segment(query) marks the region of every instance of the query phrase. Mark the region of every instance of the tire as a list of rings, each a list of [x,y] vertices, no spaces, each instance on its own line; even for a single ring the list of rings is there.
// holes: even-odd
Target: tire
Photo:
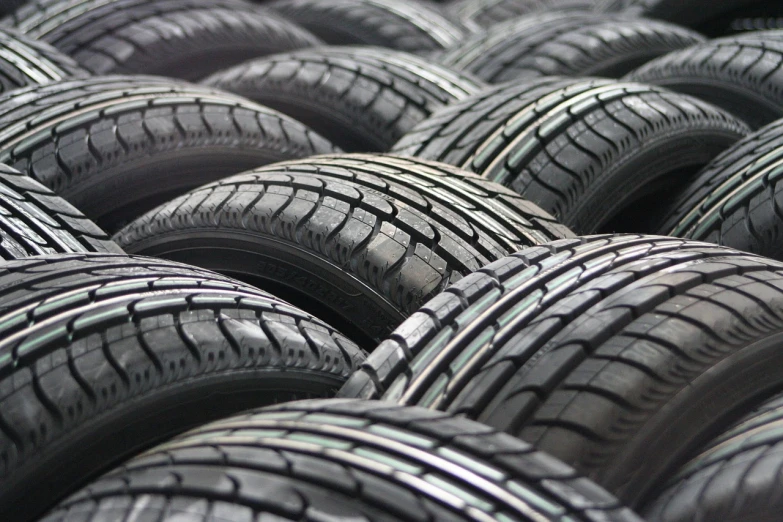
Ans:
[[[379,346],[338,395],[389,400],[459,414],[516,435],[574,467],[609,490],[632,508],[641,504],[648,493],[661,485],[690,452],[713,436],[715,427],[725,426],[726,418],[783,385],[783,367],[776,366],[783,355],[774,344],[783,341],[783,264],[718,246],[670,238],[631,235],[615,237],[596,236],[530,248],[487,266],[460,281],[425,305]]]
[[[629,14],[665,20],[685,26],[697,28],[701,26],[709,25],[712,20],[730,12],[759,4],[765,0],[723,0],[716,2],[709,0],[597,0],[596,7],[597,12],[624,12]]]
[[[206,271],[166,261],[117,255],[71,254],[5,262],[0,269],[0,309],[3,313],[0,427],[0,513],[6,521],[34,518],[87,480],[151,444],[204,422],[252,407],[298,398],[331,396],[363,357],[362,352],[343,336],[320,321],[267,294]]]
[[[738,143],[708,165],[673,202],[660,229],[664,234],[695,239],[727,246],[777,259],[783,261],[783,219],[779,212],[782,198],[783,185],[778,183],[781,173],[780,164],[783,159],[783,121],[779,121],[761,129]]]
[[[417,123],[429,116],[436,109],[480,91],[486,84],[469,75],[457,73],[411,54],[374,47],[321,47],[251,61],[210,76],[203,83],[241,95],[287,114],[304,123],[346,151],[371,152],[385,152]]]
[[[543,76],[585,76],[620,77],[641,65],[664,54],[703,42],[704,38],[692,31],[669,23],[621,16],[573,12],[554,12],[524,16],[495,26],[491,30],[469,38],[460,45],[443,53],[437,59],[448,67],[469,72],[490,83],[501,83],[513,80],[527,80]]]
[[[7,260],[47,254],[87,252],[106,253],[123,253],[121,249],[101,230],[78,210],[36,181],[0,163],[0,259]]]
[[[327,43],[337,45],[363,45],[383,47],[415,53],[423,53],[445,49],[457,44],[464,36],[465,30],[449,20],[441,13],[438,7],[418,0],[415,4],[404,0],[278,0],[267,4],[274,10],[304,27]]]
[[[783,29],[783,6],[776,0],[767,0],[749,9],[744,9],[729,14],[719,21],[719,25],[716,25],[715,30],[720,35],[758,31]]]
[[[546,78],[527,82],[515,82],[482,92],[438,111],[403,137],[392,149],[394,153],[449,163],[480,174],[488,179],[505,185],[556,217],[580,235],[600,231],[650,231],[648,221],[660,206],[660,193],[675,190],[713,158],[749,132],[744,124],[726,113],[696,99],[651,86],[591,79],[559,79]]]
[[[103,0],[38,0],[18,10],[3,22],[35,38],[46,41],[77,60],[82,66],[96,74],[147,74],[198,80],[218,70],[260,56],[316,45],[321,42],[314,35],[269,11],[240,0],[117,0],[110,2]]]
[[[628,80],[655,84],[698,97],[723,108],[741,118],[756,129],[783,117],[783,35],[783,31],[769,31],[713,40],[703,44],[667,55],[652,61],[627,75]]]
[[[779,492],[779,476],[777,472],[783,465],[781,453],[782,442],[779,428],[783,410],[783,400],[778,396],[766,402],[711,442],[679,470],[666,489],[645,508],[650,520],[670,522],[701,520],[723,520],[729,522],[775,521],[783,508]]]
[[[573,235],[541,210],[502,187],[448,166],[409,159],[358,154],[315,158],[272,165],[201,187],[152,211],[119,232],[115,239],[129,252],[189,262],[243,279],[279,295],[328,321],[370,350],[422,304],[459,278],[522,247]]]
[[[448,6],[451,12],[462,24],[474,31],[478,32],[491,27],[495,31],[495,25],[519,17],[536,13],[544,13],[550,11],[592,11],[596,0],[462,0],[455,2]]]
[[[21,33],[5,28],[0,28],[0,85],[0,94],[15,89],[36,84],[43,84],[68,78],[84,77],[88,76],[87,71],[83,69],[73,60],[47,44],[27,37]]]
[[[65,501],[44,520],[48,522],[93,519],[124,519],[132,514],[150,519],[165,518],[189,511],[187,520],[199,521],[216,520],[209,513],[220,514],[220,520],[315,520],[318,513],[329,514],[332,520],[410,521],[419,520],[467,521],[484,520],[527,520],[640,521],[602,489],[576,476],[570,468],[517,440],[470,421],[424,410],[371,401],[301,401],[231,418],[192,431],[133,460]],[[163,477],[182,476],[179,484]],[[234,483],[233,493],[220,486]]]
[[[111,76],[60,82],[13,91],[0,99],[0,161],[30,175],[81,210],[104,229],[111,232],[159,204],[200,185],[263,164],[337,150],[331,144],[303,125],[284,115],[228,93],[160,78]]]

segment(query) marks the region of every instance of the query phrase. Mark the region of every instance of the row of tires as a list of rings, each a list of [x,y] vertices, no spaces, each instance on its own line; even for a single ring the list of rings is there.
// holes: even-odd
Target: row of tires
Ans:
[[[783,217],[776,191],[782,157],[783,37],[776,30],[705,40],[754,16],[773,28],[775,7],[764,2],[630,2],[467,0],[443,6],[393,0],[280,0],[261,7],[239,0],[33,0],[0,21],[0,246],[0,437],[0,518],[11,520],[309,520],[558,520],[615,521],[772,520],[778,515],[783,375],[783,252],[779,238]]]

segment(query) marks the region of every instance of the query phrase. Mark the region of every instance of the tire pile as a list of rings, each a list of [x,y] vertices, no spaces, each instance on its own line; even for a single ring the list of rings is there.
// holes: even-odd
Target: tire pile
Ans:
[[[780,519],[783,443],[783,34],[780,2],[769,0],[449,0],[4,0],[0,13],[0,521],[269,521],[755,521]]]

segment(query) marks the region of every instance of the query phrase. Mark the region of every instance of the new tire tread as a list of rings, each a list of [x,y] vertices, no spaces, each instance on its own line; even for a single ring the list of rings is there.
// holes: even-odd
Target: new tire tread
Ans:
[[[516,435],[570,464],[633,507],[663,484],[691,453],[742,410],[783,385],[783,374],[777,362],[783,330],[783,264],[719,246],[673,238],[625,235],[566,240],[522,251],[485,267],[445,290],[407,320],[379,346],[340,392],[340,396],[382,399],[459,414]]]
[[[0,163],[0,258],[7,260],[46,254],[78,252],[123,253],[121,249],[110,239],[108,235],[70,204],[33,179]]]
[[[650,231],[647,221],[660,205],[660,193],[678,188],[721,152],[749,133],[747,125],[726,112],[694,98],[643,84],[592,79],[539,78],[495,87],[439,110],[415,127],[392,148],[393,153],[448,163],[479,174],[489,180],[503,184],[553,215],[580,235],[606,231]]]
[[[36,0],[30,2],[2,21],[5,25],[48,43],[69,55],[94,74],[147,74],[198,80],[220,69],[256,57],[316,45],[322,42],[306,30],[266,9],[241,0],[117,0],[109,2],[102,0]]]
[[[194,426],[245,409],[298,398],[331,396],[365,356],[354,344],[324,323],[261,291],[207,271],[167,261],[117,255],[63,254],[5,262],[0,267],[0,309],[2,341],[0,348],[0,511],[4,519],[25,520],[40,514],[80,484],[144,448]]]
[[[550,13],[527,15],[493,26],[492,30],[473,36],[438,56],[438,60],[446,66],[471,73],[493,85],[514,80],[518,81],[545,76],[580,76],[619,77],[659,56],[704,42],[704,38],[694,31],[664,22],[618,15],[555,11]]]
[[[339,45],[369,45],[422,54],[448,48],[460,42],[467,31],[442,14],[440,8],[425,1],[410,2],[405,0],[277,0],[267,4],[270,8],[309,30],[328,44]]]
[[[719,244],[773,258],[783,260],[783,219],[780,209],[783,204],[783,185],[779,182],[783,171],[780,166],[783,155],[783,120],[771,124],[750,135],[726,151],[706,167],[672,203],[660,228],[661,233]]]
[[[210,76],[203,83],[241,95],[287,114],[309,126],[344,150],[351,152],[385,152],[410,129],[437,109],[476,93],[485,87],[484,83],[468,74],[459,73],[411,54],[374,47],[321,47],[272,56],[251,61]]]
[[[783,464],[783,441],[780,435],[780,425],[783,420],[783,402],[778,395],[760,405],[714,439],[694,455],[644,509],[649,520],[664,522],[682,522],[716,520],[735,522],[770,522],[778,518],[782,506],[779,491],[779,478]]]
[[[0,98],[0,161],[28,174],[74,205],[110,233],[160,203],[200,185],[259,165],[336,151],[335,147],[307,127],[287,116],[235,95],[209,88],[157,77],[107,76],[58,82],[16,90]]]
[[[402,522],[429,520],[480,521],[549,521],[637,522],[638,518],[606,492],[575,474],[569,467],[519,441],[472,421],[428,411],[372,401],[330,401],[301,401],[226,419],[197,429],[132,460],[65,501],[44,520],[48,522],[102,518],[123,519],[130,515],[156,519],[182,516],[195,522],[219,519],[243,522],[252,520],[313,521],[327,518],[363,521]]]
[[[129,252],[170,258],[235,275],[279,294],[346,331],[355,332],[360,343],[369,347],[380,341],[419,306],[453,282],[488,263],[524,247],[573,235],[570,231],[534,205],[498,185],[452,167],[431,162],[386,156],[356,154],[340,156],[326,156],[272,165],[207,185],[157,208],[120,231],[114,238]]]
[[[628,80],[659,85],[703,99],[730,112],[756,129],[783,117],[783,31],[763,31],[712,40],[680,51],[674,52],[651,61],[627,75]]]
[[[74,77],[85,77],[90,74],[72,59],[46,43],[30,38],[21,33],[8,28],[0,28],[0,94],[15,89],[31,85],[42,84]]]
[[[494,31],[496,25],[514,18],[536,13],[542,13],[550,11],[591,11],[596,0],[457,0],[446,7],[462,24],[478,33],[490,28]]]

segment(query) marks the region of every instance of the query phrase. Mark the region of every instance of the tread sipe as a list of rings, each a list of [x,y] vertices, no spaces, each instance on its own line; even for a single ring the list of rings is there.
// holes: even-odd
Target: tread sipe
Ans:
[[[340,156],[326,156],[272,165],[206,185],[161,206],[126,227],[115,238],[128,252],[173,259],[226,273],[266,289],[323,318],[368,348],[373,347],[419,306],[453,282],[488,263],[524,247],[573,235],[540,209],[501,186],[446,165],[406,158],[356,154]]]
[[[287,114],[304,123],[346,151],[371,152],[385,152],[406,132],[436,109],[480,91],[486,85],[471,75],[453,72],[447,68],[407,53],[375,47],[319,47],[254,60],[214,74],[202,82],[246,97]]]
[[[136,458],[66,500],[44,520],[48,522],[87,520],[124,520],[131,516],[150,521],[182,517],[192,522],[269,520],[286,521],[346,520],[390,522],[436,521],[550,521],[639,522],[638,518],[606,492],[578,476],[569,467],[517,440],[471,421],[421,409],[367,401],[301,401],[242,415],[201,427]]]
[[[471,29],[478,32],[500,23],[526,15],[551,11],[592,11],[596,0],[457,0],[447,7],[462,24]],[[492,27],[492,32],[497,28]]]
[[[732,522],[771,522],[779,518],[783,504],[783,499],[780,494],[780,474],[783,467],[783,439],[779,428],[783,419],[783,401],[779,395],[760,406],[712,441],[687,463],[669,483],[668,487],[649,503],[645,509],[650,521],[667,522],[683,522],[717,520]]]
[[[363,358],[362,352],[338,332],[301,311],[258,290],[207,271],[167,261],[117,255],[69,254],[5,262],[0,267],[0,513],[4,520],[26,520],[38,515],[86,480],[150,445],[198,424],[245,409],[298,398],[331,396]]]
[[[122,253],[121,249],[101,230],[78,210],[33,179],[0,163],[0,259],[8,260],[32,256],[59,253],[95,252],[100,253]]]
[[[698,175],[673,203],[660,229],[662,233],[720,244],[777,259],[783,261],[783,218],[780,209],[783,204],[783,184],[779,182],[783,172],[783,121],[778,121],[763,128],[739,142],[717,158]]]
[[[747,122],[754,130],[783,117],[783,31],[765,31],[712,40],[696,46],[669,54],[650,62],[627,75],[628,80],[659,85],[700,98],[721,107]]]
[[[212,89],[154,77],[109,76],[65,81],[17,90],[0,98],[0,161],[28,174],[67,200],[108,231],[112,231],[158,204],[197,186],[259,165],[335,151],[331,144],[303,125],[287,116],[234,95]]]
[[[87,71],[83,69],[73,60],[48,44],[27,37],[21,33],[10,29],[0,27],[0,93],[30,85],[47,83],[73,77],[84,77],[88,75]]]
[[[423,53],[445,49],[457,44],[464,36],[465,30],[444,16],[438,6],[425,1],[391,0],[277,0],[267,4],[271,8],[304,27],[329,44],[340,45],[365,45],[383,47],[415,53]]]
[[[565,240],[525,250],[476,271],[425,304],[376,349],[341,391],[339,396],[390,400],[460,414],[516,435],[568,463],[633,507],[666,481],[675,467],[738,411],[783,385],[783,354],[778,348],[783,340],[783,264],[730,249],[673,238],[626,235]]]
[[[497,84],[513,80],[528,79],[544,76],[585,76],[618,77],[659,56],[703,42],[704,38],[695,32],[666,22],[616,15],[556,11],[549,13],[527,15],[493,26],[492,30],[470,37],[462,43],[438,56],[438,60],[447,67],[472,73],[487,82]]]
[[[69,55],[94,74],[148,74],[197,80],[217,70],[255,57],[319,44],[320,40],[307,31],[270,11],[240,0],[80,0],[33,0],[2,21],[5,25],[16,29],[33,38],[45,41]]]
[[[607,80],[543,78],[526,82],[513,82],[487,90],[437,111],[404,136],[392,149],[393,153],[448,163],[477,173],[488,179],[505,185],[551,214],[579,234],[607,231],[648,231],[650,217],[660,205],[660,193],[676,189],[717,155],[750,132],[743,123],[721,110],[694,98],[652,86]]]

